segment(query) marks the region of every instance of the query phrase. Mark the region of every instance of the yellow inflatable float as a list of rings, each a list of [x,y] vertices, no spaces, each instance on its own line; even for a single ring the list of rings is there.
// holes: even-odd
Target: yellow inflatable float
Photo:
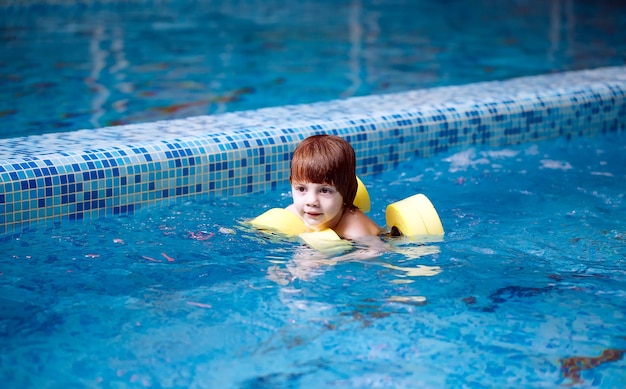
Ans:
[[[391,234],[397,236],[402,235],[416,240],[421,239],[425,240],[443,236],[444,230],[438,214],[430,200],[424,194],[416,194],[405,199],[388,205],[386,209],[386,224]],[[297,236],[310,246],[323,252],[339,252],[347,250],[352,247],[348,241],[341,239],[331,228],[320,231],[310,232],[299,217],[289,210],[282,208],[272,208],[249,222],[253,226],[262,230],[274,231],[291,237]],[[357,176],[358,186],[357,193],[353,204],[364,212],[369,212],[371,205],[369,194],[361,180]]]

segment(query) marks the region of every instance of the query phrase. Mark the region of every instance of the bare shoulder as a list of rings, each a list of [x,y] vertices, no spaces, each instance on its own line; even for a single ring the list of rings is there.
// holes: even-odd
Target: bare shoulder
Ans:
[[[356,239],[368,236],[377,236],[381,233],[381,229],[377,224],[361,211],[357,209],[346,211],[339,223],[334,229],[339,236],[346,239]]]

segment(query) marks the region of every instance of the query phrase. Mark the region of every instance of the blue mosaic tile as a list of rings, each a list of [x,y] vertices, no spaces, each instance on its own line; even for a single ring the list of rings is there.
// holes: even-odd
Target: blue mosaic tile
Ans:
[[[500,146],[560,137],[590,136],[597,133],[626,132],[626,67],[611,67],[491,82],[418,90],[402,93],[362,97],[311,104],[278,107],[175,120],[0,140],[0,234],[16,232],[34,222],[52,223],[131,213],[146,205],[165,200],[204,195],[232,196],[274,190],[287,181],[291,153],[298,143],[311,134],[326,133],[342,136],[352,144],[357,154],[358,175],[378,174],[392,169],[407,158],[453,151],[474,145]]]

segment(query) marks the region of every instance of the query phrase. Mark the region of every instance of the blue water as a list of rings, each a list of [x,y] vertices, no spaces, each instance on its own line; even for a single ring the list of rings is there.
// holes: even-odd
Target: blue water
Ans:
[[[480,387],[554,387],[572,382],[561,370],[560,359],[579,356],[597,357],[606,349],[626,349],[626,229],[624,187],[626,176],[626,146],[621,138],[611,136],[569,141],[562,140],[503,148],[475,149],[406,162],[395,171],[383,175],[362,177],[372,198],[371,218],[383,225],[385,205],[418,192],[427,194],[438,210],[446,231],[444,240],[421,246],[400,241],[390,242],[390,250],[371,259],[314,265],[312,252],[295,241],[266,237],[240,222],[270,208],[289,204],[288,186],[274,193],[228,199],[202,199],[155,208],[130,216],[35,228],[0,243],[0,381],[7,387],[86,387],[251,388],[384,387],[391,388]],[[579,387],[626,388],[625,358],[582,371]],[[428,276],[411,276],[406,269],[422,266],[440,270]]]
[[[579,0],[471,1],[454,0],[440,1],[384,0],[341,1],[331,0],[297,2],[269,1],[214,1],[205,0],[147,1],[109,1],[64,5],[28,2],[23,5],[0,5],[0,138],[150,121],[375,94],[612,65],[624,65],[626,57],[626,42],[622,33],[626,27],[626,6],[618,0]]]

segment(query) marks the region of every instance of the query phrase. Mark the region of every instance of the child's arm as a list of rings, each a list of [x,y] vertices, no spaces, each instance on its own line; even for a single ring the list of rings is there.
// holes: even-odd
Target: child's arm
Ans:
[[[346,210],[337,226],[333,229],[341,238],[353,240],[360,240],[363,238],[372,236],[377,237],[383,232],[380,227],[360,210],[354,208],[354,210]]]

